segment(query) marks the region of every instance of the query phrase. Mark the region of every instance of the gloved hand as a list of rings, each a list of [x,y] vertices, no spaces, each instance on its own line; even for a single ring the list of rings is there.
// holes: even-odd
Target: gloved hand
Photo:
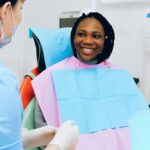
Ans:
[[[79,135],[79,127],[78,129],[77,125],[75,125],[73,121],[66,121],[66,122],[62,124],[62,125],[58,130],[55,135],[53,139],[48,145],[51,144],[58,145],[60,148],[60,150],[71,150],[75,149],[75,147],[78,141]]]

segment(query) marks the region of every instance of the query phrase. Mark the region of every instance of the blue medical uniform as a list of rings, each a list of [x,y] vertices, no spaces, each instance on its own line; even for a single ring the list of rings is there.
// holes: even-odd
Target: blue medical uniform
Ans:
[[[22,117],[23,111],[18,87],[17,80],[15,76],[12,72],[8,70],[1,64],[0,65],[0,150],[23,150],[23,148],[21,139],[21,135]]]

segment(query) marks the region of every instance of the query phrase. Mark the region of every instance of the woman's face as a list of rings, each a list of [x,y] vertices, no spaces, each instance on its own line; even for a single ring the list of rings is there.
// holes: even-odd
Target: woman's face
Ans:
[[[6,10],[6,14],[2,21],[2,23],[3,29],[6,35],[7,36],[11,36],[13,30],[15,26],[20,24],[22,20],[22,9],[24,1],[25,0],[18,0],[18,1],[14,7],[10,6],[12,5],[7,5],[9,6],[5,8],[7,8]]]
[[[102,52],[104,44],[105,35],[103,27],[101,23],[94,18],[87,18],[80,22],[80,23],[77,28],[74,41],[75,48],[80,58],[85,61],[89,61],[93,60]]]

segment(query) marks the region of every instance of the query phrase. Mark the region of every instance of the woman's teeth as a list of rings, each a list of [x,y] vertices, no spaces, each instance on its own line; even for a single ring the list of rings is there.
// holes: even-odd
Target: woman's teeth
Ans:
[[[83,48],[83,50],[89,52],[93,51],[93,49],[89,48]]]
[[[90,55],[93,54],[94,50],[95,49],[89,48],[82,48],[82,52],[89,55],[90,53]]]

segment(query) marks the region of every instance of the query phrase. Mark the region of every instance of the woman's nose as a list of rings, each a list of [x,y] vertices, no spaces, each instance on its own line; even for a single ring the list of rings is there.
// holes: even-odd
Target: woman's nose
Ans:
[[[85,37],[83,42],[86,44],[93,44],[93,40],[91,36],[87,36]]]

